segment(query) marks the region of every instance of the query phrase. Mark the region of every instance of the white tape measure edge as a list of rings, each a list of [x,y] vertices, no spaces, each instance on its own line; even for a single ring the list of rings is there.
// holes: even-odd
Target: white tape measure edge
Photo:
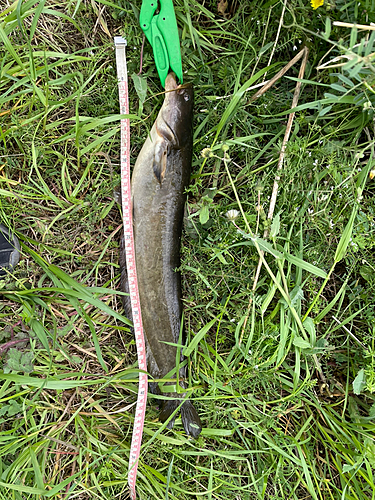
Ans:
[[[129,119],[121,119],[121,185],[123,220],[127,268],[133,320],[134,332],[136,343],[139,369],[147,372],[145,344],[141,316],[141,312],[136,270],[133,229],[130,175],[130,126]],[[139,372],[139,387],[129,460],[128,484],[129,484],[131,500],[136,500],[136,490],[135,490],[137,471],[141,445],[147,399],[148,382],[146,373]],[[121,115],[129,115],[128,80],[125,48],[127,43],[123,37],[114,37],[119,93],[120,111]]]

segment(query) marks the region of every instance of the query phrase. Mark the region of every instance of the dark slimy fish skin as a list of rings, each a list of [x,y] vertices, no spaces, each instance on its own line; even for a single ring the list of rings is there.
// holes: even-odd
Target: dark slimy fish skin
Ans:
[[[177,85],[174,73],[169,73],[165,83],[166,92],[163,105],[136,161],[131,181],[136,265],[144,333],[145,335],[148,373],[155,379],[166,377],[176,379],[176,359],[180,359],[179,379],[181,387],[185,388],[183,380],[186,375],[186,364],[179,349],[169,343],[184,345],[186,340],[182,331],[182,343],[180,336],[182,312],[180,273],[176,270],[180,265],[180,249],[184,207],[186,199],[185,190],[190,180],[193,134],[192,123],[193,115],[194,93],[191,85]],[[184,393],[166,392],[167,399],[163,401],[160,418],[164,423],[182,402],[180,410],[183,426],[188,435],[197,437],[202,429],[201,421],[194,407]],[[123,239],[120,248],[121,286],[122,291],[128,292],[125,249]],[[130,297],[123,297],[125,313],[131,319]],[[158,389],[157,384],[150,383],[151,392],[157,393]],[[174,417],[168,424],[169,429],[174,425]]]

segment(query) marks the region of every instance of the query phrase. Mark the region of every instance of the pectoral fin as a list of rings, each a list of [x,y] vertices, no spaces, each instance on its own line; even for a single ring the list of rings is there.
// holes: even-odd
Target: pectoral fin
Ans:
[[[153,166],[153,172],[161,185],[165,176],[167,164],[168,148],[168,144],[166,140],[162,140],[155,144],[155,150]]]

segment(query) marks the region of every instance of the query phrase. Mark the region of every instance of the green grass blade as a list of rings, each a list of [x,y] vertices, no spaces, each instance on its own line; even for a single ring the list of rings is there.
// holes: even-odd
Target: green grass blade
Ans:
[[[345,256],[350,241],[353,233],[353,229],[354,223],[358,210],[358,205],[356,204],[353,208],[348,222],[342,234],[338,245],[335,254],[334,259],[335,263],[340,262]]]
[[[191,341],[183,350],[183,355],[187,357],[188,356],[196,349],[199,343],[216,322],[218,318],[214,318],[199,331],[194,337]]]

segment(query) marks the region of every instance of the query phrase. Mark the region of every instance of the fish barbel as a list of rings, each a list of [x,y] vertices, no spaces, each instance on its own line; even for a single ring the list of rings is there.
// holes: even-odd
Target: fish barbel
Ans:
[[[194,96],[193,87],[189,84],[177,85],[174,73],[169,73],[165,83],[166,92],[163,105],[138,157],[133,171],[131,183],[135,256],[143,326],[145,337],[148,373],[155,379],[166,378],[178,380],[182,389],[180,393],[174,392],[166,392],[167,399],[163,400],[160,418],[164,423],[182,402],[180,410],[183,425],[187,434],[197,438],[202,428],[200,418],[191,402],[186,399],[184,379],[186,375],[186,363],[180,351],[186,340],[181,326],[182,314],[181,289],[181,277],[178,269],[180,265],[180,249],[184,207],[186,199],[185,191],[190,179],[193,135],[192,125]],[[123,291],[128,292],[125,250],[123,240],[120,249],[121,287]],[[129,296],[123,298],[126,315],[132,320]],[[149,383],[151,392],[160,394],[158,383]],[[180,362],[179,374],[176,373],[176,359]],[[167,427],[172,428],[175,418],[172,418]]]

